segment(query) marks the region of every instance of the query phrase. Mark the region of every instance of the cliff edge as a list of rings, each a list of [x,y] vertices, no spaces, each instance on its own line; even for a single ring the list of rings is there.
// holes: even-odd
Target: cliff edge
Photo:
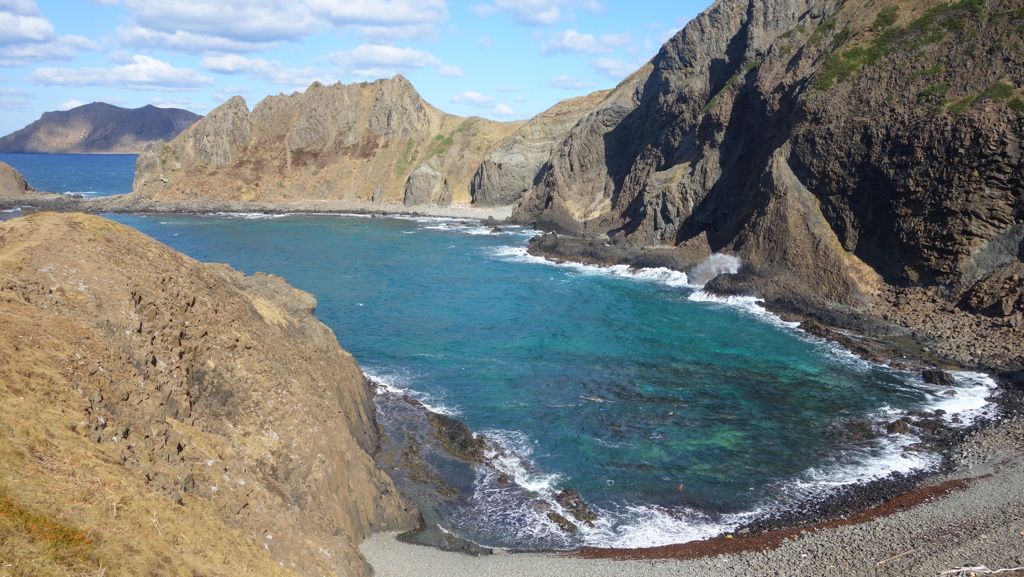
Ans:
[[[369,575],[356,545],[372,532],[413,527],[419,515],[372,460],[379,443],[371,394],[354,359],[339,347],[333,333],[312,315],[316,299],[270,275],[247,276],[226,266],[201,264],[127,227],[92,215],[40,213],[0,223],[0,493],[0,530],[9,562],[33,574],[60,574],[68,570],[107,570],[110,574]],[[67,555],[51,555],[25,518],[43,519],[80,537]]]

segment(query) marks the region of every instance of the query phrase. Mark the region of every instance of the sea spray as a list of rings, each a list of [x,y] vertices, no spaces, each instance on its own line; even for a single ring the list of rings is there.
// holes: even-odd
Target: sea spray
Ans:
[[[737,256],[720,253],[714,253],[705,260],[692,268],[689,272],[690,283],[695,286],[702,287],[708,282],[714,278],[722,274],[736,274],[739,270],[741,266],[741,259]]]

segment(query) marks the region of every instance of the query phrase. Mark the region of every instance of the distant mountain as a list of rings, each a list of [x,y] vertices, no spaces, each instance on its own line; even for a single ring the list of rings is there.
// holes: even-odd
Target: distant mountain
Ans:
[[[150,105],[134,109],[127,109],[100,102],[96,102],[64,111],[46,112],[36,121],[22,129],[0,138],[0,153],[139,153],[148,149],[157,141],[169,141],[202,117],[184,109],[160,108]]]

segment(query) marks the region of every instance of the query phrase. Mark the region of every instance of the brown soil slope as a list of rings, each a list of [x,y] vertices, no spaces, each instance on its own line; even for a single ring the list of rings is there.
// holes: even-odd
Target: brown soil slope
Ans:
[[[98,217],[42,213],[0,223],[0,482],[0,564],[18,574],[187,575],[271,575],[367,575],[368,569],[355,546],[373,531],[410,527],[417,514],[370,458],[378,445],[372,400],[356,362],[338,345],[333,333],[311,315],[316,299],[271,275],[246,276],[225,266],[201,264],[131,229]]]

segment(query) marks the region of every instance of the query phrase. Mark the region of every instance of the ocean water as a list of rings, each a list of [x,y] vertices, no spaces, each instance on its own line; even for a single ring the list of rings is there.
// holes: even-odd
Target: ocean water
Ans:
[[[573,487],[598,513],[601,521],[572,538],[555,529],[546,515],[494,489],[494,472],[481,470],[472,507],[448,513],[445,529],[485,545],[505,547],[647,546],[692,540],[719,533],[759,512],[779,508],[841,485],[936,464],[936,456],[907,450],[915,437],[886,438],[882,429],[903,411],[941,407],[966,421],[983,408],[993,383],[984,375],[957,373],[958,395],[953,399],[911,374],[867,363],[834,346],[810,337],[759,308],[751,299],[718,300],[703,293],[681,272],[552,264],[525,254],[530,231],[513,228],[500,235],[472,223],[440,219],[226,215],[216,217],[120,215],[116,218],[198,259],[228,263],[243,270],[275,273],[318,296],[317,314],[372,377],[462,421],[508,449],[498,466],[522,487],[543,498],[563,487]]]
[[[126,154],[95,155],[91,154],[0,154],[0,160],[17,169],[36,190],[47,192],[79,194],[88,197],[131,193],[137,155]]]
[[[654,546],[712,536],[764,511],[776,510],[843,485],[936,465],[939,457],[910,449],[914,436],[885,437],[884,426],[906,411],[941,408],[966,423],[986,410],[995,384],[985,375],[956,372],[957,396],[951,397],[912,374],[865,362],[836,346],[811,337],[762,310],[752,299],[717,299],[702,292],[695,282],[742,264],[719,255],[691,276],[663,269],[637,271],[551,263],[525,253],[532,231],[513,227],[498,235],[472,222],[445,219],[338,216],[186,215],[109,215],[201,261],[227,263],[246,272],[272,272],[318,297],[317,317],[333,329],[341,345],[355,355],[365,372],[389,387],[415,397],[435,410],[453,415],[505,448],[496,465],[524,492],[543,501],[563,487],[573,487],[598,514],[600,521],[570,537],[557,529],[544,511],[495,488],[493,469],[478,468],[474,496],[462,509],[445,512],[442,529],[490,547]],[[55,158],[50,172],[62,171],[62,160]]]

